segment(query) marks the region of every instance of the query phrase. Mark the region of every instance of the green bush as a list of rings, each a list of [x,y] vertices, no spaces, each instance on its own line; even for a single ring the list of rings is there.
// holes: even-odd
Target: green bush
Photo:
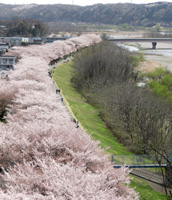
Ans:
[[[171,93],[166,85],[163,85],[154,80],[155,81],[151,81],[149,84],[150,87],[154,93],[155,94],[158,96],[163,98],[167,100],[168,101],[172,101],[172,93]]]
[[[168,74],[162,78],[160,82],[161,84],[167,86],[169,90],[172,90],[172,74]]]
[[[160,82],[163,77],[170,72],[167,72],[169,71],[162,69],[164,68],[157,68],[152,72],[147,73],[147,75],[149,78],[153,78],[152,79],[157,81]]]
[[[133,67],[137,67],[139,64],[139,62],[143,62],[145,59],[143,53],[139,53],[138,55],[134,55],[130,56],[130,61]]]
[[[148,77],[152,79],[153,79],[149,84],[149,86],[156,95],[160,97],[164,98],[164,100],[168,101],[172,101],[172,75],[169,71],[165,70],[162,68],[157,68],[155,71],[148,73],[147,74]]]
[[[138,56],[130,56],[130,60],[132,64],[133,67],[137,67],[139,64],[139,60]]]

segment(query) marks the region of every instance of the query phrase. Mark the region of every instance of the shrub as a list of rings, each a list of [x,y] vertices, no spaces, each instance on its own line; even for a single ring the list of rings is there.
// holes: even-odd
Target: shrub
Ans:
[[[150,72],[146,74],[149,78],[153,78],[152,79],[157,81],[160,82],[163,77],[170,72],[167,72],[169,71],[162,69],[164,68],[157,68],[152,72]]]

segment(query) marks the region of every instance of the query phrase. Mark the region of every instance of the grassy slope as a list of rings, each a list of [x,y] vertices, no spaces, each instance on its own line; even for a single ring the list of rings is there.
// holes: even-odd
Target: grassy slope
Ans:
[[[71,76],[70,70],[72,70],[71,66],[68,64],[63,64],[58,66],[58,67],[55,71],[53,76],[58,85],[69,104],[74,114],[78,120],[87,131],[91,134],[93,138],[100,141],[103,148],[109,147],[111,148],[107,150],[108,153],[113,154],[132,154],[127,151],[125,147],[120,144],[115,140],[113,135],[106,129],[105,125],[101,119],[98,115],[99,114],[98,110],[86,102],[88,101],[78,93],[75,88],[73,88],[70,82]]]
[[[97,109],[87,103],[86,99],[79,94],[76,89],[71,86],[70,80],[72,76],[72,70],[71,63],[67,63],[69,64],[64,64],[58,65],[54,72],[53,77],[55,81],[59,87],[62,93],[69,104],[73,112],[77,119],[87,131],[90,135],[91,133],[93,138],[100,141],[101,142],[100,144],[102,148],[110,147],[110,149],[106,150],[106,153],[113,154],[131,154],[125,147],[117,142],[114,137],[110,132],[111,131],[107,130],[104,123],[98,115],[99,113]],[[133,187],[137,186],[137,190],[140,194],[141,198],[139,199],[144,200],[167,200],[168,198],[166,195],[158,193],[152,190],[150,186],[145,182],[140,180],[141,179],[134,178],[131,183],[131,187]]]

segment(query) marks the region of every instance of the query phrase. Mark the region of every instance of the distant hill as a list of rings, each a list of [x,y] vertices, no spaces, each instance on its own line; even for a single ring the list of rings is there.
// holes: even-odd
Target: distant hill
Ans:
[[[152,26],[158,23],[167,26],[172,26],[172,3],[164,2],[157,2],[159,3],[145,4],[131,4],[127,3],[111,4],[97,4],[90,6],[80,6],[59,4],[51,5],[39,5],[35,4],[23,5],[18,5],[0,4],[0,20],[5,20],[10,19],[15,16],[23,18],[32,18],[44,21],[45,22],[60,22],[58,21],[72,22],[76,23],[79,22],[103,24],[107,24],[120,25],[126,23],[130,25],[139,26]]]

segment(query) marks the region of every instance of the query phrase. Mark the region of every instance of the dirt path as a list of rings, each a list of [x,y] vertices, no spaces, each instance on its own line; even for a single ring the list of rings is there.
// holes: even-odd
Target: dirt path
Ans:
[[[52,89],[57,96],[57,100],[60,101],[61,101],[62,105],[64,105],[66,109],[66,110],[69,114],[72,122],[75,118],[76,122],[77,123],[77,122],[80,124],[78,124],[79,126],[77,127],[77,124],[76,124],[74,125],[76,126],[74,127],[81,128],[82,131],[85,132],[85,130],[80,122],[79,123],[78,121],[76,117],[72,111],[70,106],[64,95],[62,90],[59,87],[53,78],[52,76]],[[65,60],[61,61],[54,65],[50,66],[50,71],[53,71],[57,65],[68,62],[68,60],[69,62],[72,58],[72,57]],[[56,92],[56,91],[60,89],[60,92]]]

